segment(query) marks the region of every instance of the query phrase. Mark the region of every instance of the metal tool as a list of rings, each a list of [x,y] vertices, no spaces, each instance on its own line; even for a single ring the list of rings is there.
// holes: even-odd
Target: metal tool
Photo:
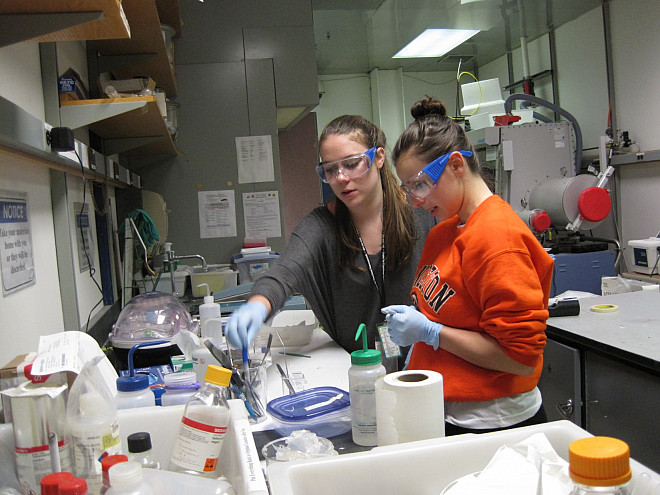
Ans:
[[[279,363],[276,364],[276,365],[279,372],[284,380],[285,383],[288,389],[290,394],[295,394],[296,392],[290,381],[289,377]]]

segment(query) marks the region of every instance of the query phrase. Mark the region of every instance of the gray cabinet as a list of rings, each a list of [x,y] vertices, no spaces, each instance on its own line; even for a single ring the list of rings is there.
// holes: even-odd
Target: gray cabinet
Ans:
[[[657,418],[660,407],[660,376],[649,370],[627,364],[614,356],[605,356],[579,344],[567,344],[548,339],[544,354],[544,365],[539,384],[549,421],[564,419],[572,421],[592,434],[615,437],[627,442],[631,450],[631,457],[660,473],[660,451],[657,447],[657,440],[660,436],[660,423]]]
[[[660,423],[657,416],[660,411],[660,377],[652,373],[586,350],[584,354],[584,401],[586,412],[586,420],[585,429],[595,435],[614,436],[627,442],[630,447],[632,457],[656,471],[660,472],[660,450],[657,445],[660,434]]]
[[[538,384],[542,394],[544,406],[549,421],[562,420],[569,420],[583,428],[582,411],[582,397],[580,351],[574,348],[548,339],[544,352],[544,362],[543,371]]]

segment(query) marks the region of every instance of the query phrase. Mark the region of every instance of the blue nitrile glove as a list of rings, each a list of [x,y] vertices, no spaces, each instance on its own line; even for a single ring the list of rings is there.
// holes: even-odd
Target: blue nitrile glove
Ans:
[[[226,337],[233,346],[240,349],[247,348],[254,338],[267,317],[268,310],[262,303],[254,301],[241,305],[237,310],[233,312],[228,321],[226,328]]]
[[[382,313],[386,314],[386,319],[391,339],[400,346],[408,346],[420,341],[432,346],[437,350],[439,343],[439,338],[440,332],[443,327],[442,324],[431,321],[413,306],[397,305],[393,305],[381,309]]]

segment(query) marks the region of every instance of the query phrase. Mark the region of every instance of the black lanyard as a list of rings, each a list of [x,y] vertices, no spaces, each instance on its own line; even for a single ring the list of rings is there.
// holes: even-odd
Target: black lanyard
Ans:
[[[384,228],[382,232],[381,254],[382,282],[383,286],[382,289],[379,287],[375,277],[369,257],[358,229],[354,225],[362,250],[363,254],[371,276],[373,283],[377,290],[380,297],[381,307],[385,307],[385,262],[386,258],[385,253]]]

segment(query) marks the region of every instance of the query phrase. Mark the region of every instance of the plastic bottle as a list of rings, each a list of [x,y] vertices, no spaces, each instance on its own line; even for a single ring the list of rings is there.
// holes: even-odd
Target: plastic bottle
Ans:
[[[152,445],[150,435],[148,432],[137,432],[127,436],[127,442],[130,460],[137,462],[144,468],[160,469],[160,464],[152,452]]]
[[[83,478],[75,477],[62,481],[59,485],[59,495],[88,495],[88,488],[86,480]]]
[[[161,406],[167,406],[185,404],[199,390],[200,385],[194,372],[177,372],[164,375],[164,393],[161,397]]]
[[[228,387],[232,373],[229,369],[209,364],[206,374],[204,384],[200,390],[186,404],[178,434],[171,455],[169,470],[179,472],[211,478],[216,478],[220,475],[216,471],[222,445],[230,418],[230,413],[227,401]]]
[[[99,493],[102,483],[102,472],[100,459],[105,456],[119,454],[121,450],[121,443],[119,433],[118,415],[112,394],[102,375],[98,365],[103,356],[99,356],[87,362],[74,382],[71,388],[67,405],[66,421],[68,437],[72,443],[74,462],[74,474],[78,477],[83,477],[87,482],[89,492],[95,494]]]
[[[569,445],[569,475],[575,484],[569,495],[630,495],[631,491],[629,481],[631,477],[631,471],[629,463],[629,447],[625,442],[611,437],[596,436],[576,440]]]
[[[126,462],[129,460],[127,456],[123,454],[118,454],[105,457],[101,460],[102,472],[102,486],[100,490],[100,495],[104,495],[110,487],[110,483],[109,472],[110,467],[121,462]]]
[[[45,475],[40,481],[41,495],[59,495],[59,485],[63,482],[74,478],[73,473],[65,471],[61,472],[56,472]]]
[[[106,493],[106,495],[152,495],[153,491],[150,485],[143,479],[142,467],[138,462],[132,461],[117,464],[111,467],[109,471],[111,487]]]
[[[221,345],[223,338],[222,332],[221,309],[220,304],[214,302],[214,298],[210,293],[209,285],[206,283],[203,283],[196,286],[199,287],[206,286],[206,296],[203,297],[204,303],[199,306],[200,329],[200,334],[201,338],[208,337],[212,338],[217,345]]]
[[[155,396],[149,386],[149,378],[145,375],[138,374],[134,376],[123,376],[116,379],[117,389],[118,392],[115,401],[117,409],[125,409],[130,408],[155,406]]]
[[[360,324],[356,333],[355,341],[362,335],[363,349],[351,353],[351,366],[348,373],[349,383],[349,390],[352,418],[352,439],[355,444],[365,446],[377,446],[377,433],[375,383],[378,378],[386,374],[385,368],[382,364],[380,351],[368,348],[365,324]]]

